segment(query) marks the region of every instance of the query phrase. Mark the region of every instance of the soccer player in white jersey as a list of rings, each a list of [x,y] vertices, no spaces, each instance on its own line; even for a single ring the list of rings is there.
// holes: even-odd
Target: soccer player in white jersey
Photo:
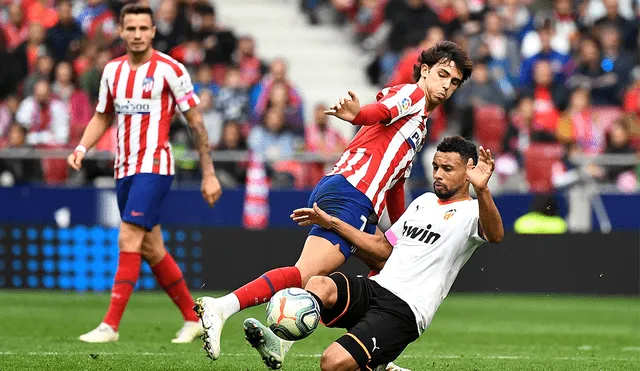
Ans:
[[[337,233],[356,246],[366,249],[379,260],[380,273],[374,277],[348,276],[338,272],[328,276],[315,276],[310,279],[304,288],[313,294],[321,307],[322,322],[327,326],[344,328],[348,331],[325,350],[320,361],[321,369],[335,371],[384,369],[387,364],[397,358],[409,343],[417,339],[428,327],[437,309],[447,295],[458,273],[478,246],[485,242],[501,242],[504,232],[501,217],[495,205],[487,184],[494,170],[494,161],[489,150],[479,147],[479,155],[475,144],[461,137],[448,137],[439,144],[433,162],[434,193],[426,193],[414,200],[402,215],[385,234],[368,235],[317,207],[295,210],[291,217],[302,226],[314,224]],[[255,319],[248,319],[255,327],[253,332],[261,332],[260,337],[271,343],[270,348],[276,349],[285,343]],[[477,199],[470,198],[469,185],[474,187]]]
[[[369,234],[375,234],[377,222],[386,206],[391,221],[395,222],[404,210],[404,181],[409,175],[415,155],[422,147],[426,138],[426,118],[437,106],[449,98],[472,73],[472,64],[467,53],[454,43],[446,41],[422,52],[414,69],[415,84],[404,84],[383,89],[377,96],[377,102],[361,107],[358,99],[352,91],[349,98],[342,98],[326,112],[361,127],[332,171],[317,184],[310,197],[309,206],[317,203],[330,214]],[[225,320],[238,311],[266,302],[279,290],[291,287],[303,287],[311,276],[328,274],[334,271],[353,254],[367,262],[367,251],[353,247],[350,243],[333,231],[313,227],[304,245],[299,259],[294,266],[278,268],[267,272],[255,280],[219,299],[206,297],[200,298],[195,302],[205,330],[204,347],[209,357],[215,360],[220,356],[220,336]],[[278,357],[265,356],[265,361],[273,368],[278,368]]]
[[[95,329],[81,336],[79,340],[92,343],[118,341],[118,327],[128,301],[138,279],[142,258],[149,264],[158,282],[172,299],[183,315],[184,325],[172,341],[176,343],[190,342],[202,334],[202,328],[193,310],[194,302],[178,265],[165,249],[159,221],[162,204],[174,177],[175,167],[169,139],[169,127],[177,106],[188,121],[200,159],[203,176],[201,190],[205,200],[211,207],[221,195],[221,188],[215,174],[202,115],[196,106],[200,101],[194,93],[190,77],[183,65],[150,47],[155,34],[152,9],[138,4],[129,4],[124,6],[120,14],[119,33],[125,43],[127,54],[108,63],[104,69],[100,85],[99,101],[93,118],[89,121],[79,145],[68,158],[69,165],[79,171],[87,150],[93,147],[115,119],[117,126],[117,146],[115,163],[116,193],[122,221],[120,225],[118,244],[120,252],[108,311],[101,324]]]

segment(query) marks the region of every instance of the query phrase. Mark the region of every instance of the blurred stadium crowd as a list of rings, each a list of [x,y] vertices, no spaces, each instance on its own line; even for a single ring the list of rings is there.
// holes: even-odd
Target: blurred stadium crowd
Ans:
[[[640,0],[535,1],[527,0],[300,0],[301,16],[307,16],[311,26],[328,23],[352,31],[355,46],[371,57],[366,72],[372,83],[381,86],[411,82],[411,70],[419,51],[443,39],[451,39],[469,50],[476,66],[472,78],[452,98],[429,117],[430,139],[435,143],[443,134],[459,134],[475,140],[498,153],[497,168],[502,188],[547,193],[562,182],[562,178],[576,168],[589,177],[624,192],[638,190],[640,135]],[[0,34],[0,146],[26,156],[0,159],[0,184],[35,182],[82,184],[112,173],[110,160],[90,161],[81,174],[70,174],[63,159],[37,158],[26,154],[37,149],[71,149],[76,145],[94,109],[102,68],[110,59],[125,53],[115,34],[119,9],[129,1],[108,0],[3,0]],[[303,102],[298,86],[288,78],[286,60],[261,60],[251,35],[240,35],[222,25],[210,0],[150,0],[150,4],[156,11],[156,48],[182,62],[190,70],[201,101],[211,145],[219,154],[250,150],[272,159],[266,169],[274,185],[304,187],[311,186],[324,174],[326,164],[338,157],[348,140],[329,126],[318,102]],[[192,149],[188,129],[179,115],[171,130],[171,139],[177,158],[177,181],[198,180],[197,161],[183,154]],[[231,187],[245,183],[247,161],[215,162],[223,185]],[[621,155],[608,162],[586,164],[577,160],[605,154]],[[97,145],[99,151],[112,151],[116,134],[112,131]],[[296,154],[315,153],[318,162],[296,162]],[[311,117],[304,117],[303,103],[317,105]],[[429,173],[427,165],[412,176],[425,178]]]

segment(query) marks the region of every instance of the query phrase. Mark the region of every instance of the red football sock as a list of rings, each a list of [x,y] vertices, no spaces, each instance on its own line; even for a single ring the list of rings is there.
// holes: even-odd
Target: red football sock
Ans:
[[[275,293],[283,289],[292,287],[301,288],[301,274],[297,267],[282,267],[267,272],[258,278],[251,282],[234,291],[235,296],[238,298],[241,310],[250,307],[255,306],[268,301]]]
[[[129,299],[133,291],[140,274],[141,260],[141,253],[121,252],[119,254],[118,267],[115,275],[114,282],[111,293],[111,299],[109,308],[103,322],[111,326],[117,331],[120,322]]]
[[[185,321],[199,321],[193,308],[195,304],[179,267],[174,260],[171,255],[167,252],[163,259],[151,268],[158,282],[169,296],[182,313]]]

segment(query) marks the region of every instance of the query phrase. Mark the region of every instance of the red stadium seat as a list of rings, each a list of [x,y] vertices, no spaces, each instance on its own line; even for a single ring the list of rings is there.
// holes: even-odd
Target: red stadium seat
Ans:
[[[495,105],[487,105],[474,108],[474,137],[479,143],[479,144],[497,154],[502,152],[502,143],[507,127],[507,120],[505,111],[501,106]]]
[[[563,155],[564,150],[563,146],[559,144],[539,143],[532,143],[524,153],[525,171],[525,176],[530,188],[530,191],[536,193],[548,193],[553,190],[552,177],[552,169],[553,165],[561,160]]]
[[[624,115],[624,111],[620,107],[616,106],[592,106],[592,117],[594,121],[603,131],[603,132],[607,132],[611,127],[613,123]]]

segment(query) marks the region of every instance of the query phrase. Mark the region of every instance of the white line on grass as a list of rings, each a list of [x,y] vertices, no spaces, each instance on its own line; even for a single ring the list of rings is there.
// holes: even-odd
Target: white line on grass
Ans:
[[[629,358],[607,357],[600,358],[596,357],[581,357],[577,356],[561,357],[541,357],[523,356],[501,355],[426,355],[422,356],[410,355],[403,355],[399,358],[412,359],[482,359],[527,360],[554,360],[577,361],[637,361],[637,358]],[[36,356],[58,356],[81,355],[89,356],[95,354],[104,356],[121,355],[148,356],[175,356],[177,353],[165,352],[79,352],[0,352],[0,356],[19,356],[23,355]],[[257,356],[255,353],[222,353],[221,357],[234,357],[241,358]],[[301,358],[320,358],[322,354],[291,353],[288,357]],[[626,347],[629,348],[638,348],[636,347]]]

